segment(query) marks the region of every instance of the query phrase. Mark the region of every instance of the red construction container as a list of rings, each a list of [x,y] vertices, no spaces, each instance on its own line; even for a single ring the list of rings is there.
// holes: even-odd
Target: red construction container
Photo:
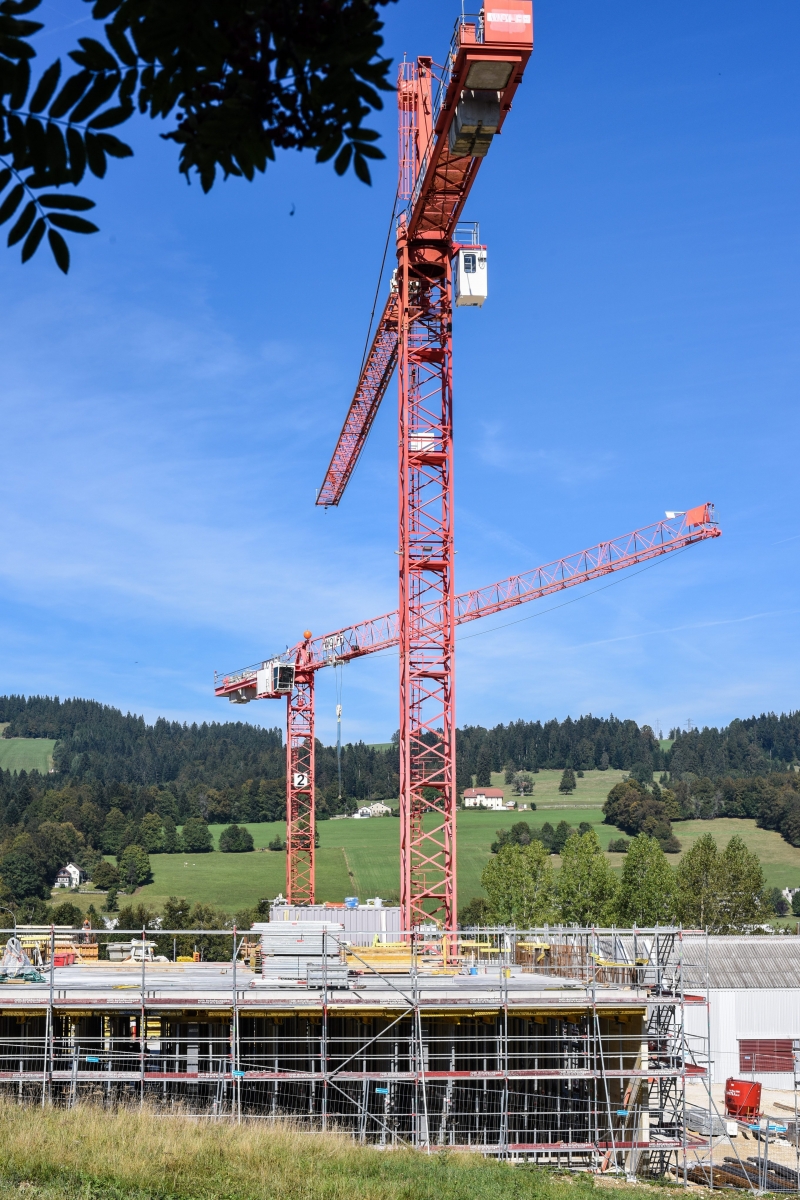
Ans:
[[[725,1105],[727,1114],[742,1119],[756,1118],[760,1115],[762,1084],[730,1078],[726,1081],[725,1090]]]
[[[61,967],[73,965],[75,961],[75,952],[72,950],[59,950],[54,953],[53,960],[54,967]]]

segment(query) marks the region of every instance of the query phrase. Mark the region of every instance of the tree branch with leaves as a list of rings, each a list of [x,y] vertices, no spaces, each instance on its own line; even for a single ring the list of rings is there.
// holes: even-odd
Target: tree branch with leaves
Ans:
[[[219,175],[254,179],[281,150],[314,150],[318,162],[331,161],[340,176],[351,167],[362,182],[371,183],[369,161],[386,157],[375,144],[379,135],[363,122],[383,105],[380,93],[391,91],[378,10],[394,0],[92,0],[92,18],[103,24],[104,41],[83,37],[68,56],[78,68],[62,82],[62,60],[50,64],[35,81],[31,67],[36,53],[31,41],[44,25],[30,18],[42,0],[0,0],[0,225],[16,218],[6,239],[9,247],[22,242],[22,262],[34,256],[45,235],[58,266],[66,273],[71,259],[62,232],[89,234],[98,227],[79,214],[94,207],[94,201],[72,191],[51,190],[79,186],[87,171],[100,179],[106,174],[108,157],[131,157],[133,149],[109,131],[139,113],[174,125],[160,136],[179,146],[179,169],[189,181],[196,176],[207,193]]]

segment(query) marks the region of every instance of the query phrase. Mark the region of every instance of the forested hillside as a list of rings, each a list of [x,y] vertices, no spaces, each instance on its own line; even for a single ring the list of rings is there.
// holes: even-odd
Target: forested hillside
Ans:
[[[0,723],[10,722],[4,736],[58,739],[54,754],[54,770],[63,779],[148,786],[175,783],[182,788],[201,783],[214,788],[241,784],[247,779],[278,778],[285,770],[281,730],[264,729],[242,722],[185,725],[160,719],[149,727],[143,719],[91,700],[12,696],[0,698]]]
[[[3,736],[55,738],[54,769],[49,775],[0,773],[0,860],[4,865],[10,853],[36,858],[44,886],[67,855],[90,864],[101,852],[116,853],[127,844],[146,843],[142,822],[151,813],[176,827],[190,819],[227,824],[279,820],[285,815],[285,759],[281,730],[238,722],[186,724],[159,719],[154,724],[91,700],[0,696],[0,724],[8,724]],[[492,772],[562,768],[629,770],[642,786],[639,795],[633,783],[609,816],[621,828],[653,832],[668,844],[671,822],[692,817],[747,816],[800,845],[800,775],[793,770],[800,744],[800,715],[738,720],[723,730],[673,731],[673,745],[658,743],[649,727],[615,718],[583,717],[543,723],[519,721],[489,729],[471,725],[457,732],[457,782],[460,790],[471,783],[490,784]],[[343,747],[341,797],[335,748],[317,746],[317,811],[320,819],[352,810],[363,800],[394,799],[398,794],[399,757],[396,735],[388,749],[358,744]],[[653,771],[660,773],[664,795],[652,783]]]
[[[688,773],[713,779],[725,776],[754,776],[784,770],[788,765],[800,761],[800,712],[779,715],[768,714],[735,721],[721,729],[707,727],[689,732],[674,729],[669,736],[675,739],[669,760],[669,768],[677,777]]]

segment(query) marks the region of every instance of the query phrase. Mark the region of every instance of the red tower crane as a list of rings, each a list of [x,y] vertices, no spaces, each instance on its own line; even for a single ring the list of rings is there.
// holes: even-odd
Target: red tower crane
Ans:
[[[287,698],[287,900],[294,904],[314,903],[314,676],[319,669],[393,647],[400,642],[400,612],[394,611],[314,639],[308,630],[300,643],[271,659],[226,675],[215,675],[215,694],[242,704],[254,699]],[[710,502],[681,514],[682,520],[668,519],[491,585],[455,596],[452,621],[457,625],[497,613],[721,535]],[[438,620],[437,613],[426,613],[427,620]],[[430,604],[441,603],[434,596]]]
[[[500,132],[533,48],[532,0],[497,0],[476,19],[459,19],[444,70],[437,75],[430,57],[400,65],[398,84],[399,136],[399,197],[408,203],[397,227],[397,266],[393,286],[317,501],[325,507],[339,503],[396,364],[399,388],[399,584],[401,905],[404,929],[436,915],[448,929],[456,924],[455,839],[455,594],[453,580],[452,301],[454,259],[458,255],[457,303],[474,299],[468,274],[479,276],[486,252],[473,238],[466,257],[455,231],[474,180],[495,135]]]

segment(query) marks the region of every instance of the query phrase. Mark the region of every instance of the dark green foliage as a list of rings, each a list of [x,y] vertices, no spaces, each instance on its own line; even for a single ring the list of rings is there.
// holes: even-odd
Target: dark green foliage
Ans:
[[[630,770],[630,777],[643,784],[649,784],[653,782],[653,771],[652,762],[640,762],[633,764]]]
[[[576,786],[576,779],[574,771],[571,767],[566,767],[563,772],[559,785],[559,793],[568,794],[575,790]]]
[[[521,821],[514,824],[508,829],[497,830],[497,840],[490,846],[493,854],[498,853],[502,846],[510,844],[523,845],[529,845],[537,835],[526,821]]]
[[[207,823],[200,818],[192,817],[185,822],[182,831],[182,839],[185,853],[192,854],[209,852],[213,850],[213,841]]]
[[[69,269],[69,249],[58,229],[84,234],[98,231],[95,223],[75,214],[93,209],[94,201],[71,192],[52,191],[81,184],[87,166],[97,177],[105,173],[105,154],[122,157],[133,153],[127,145],[111,135],[98,132],[127,119],[134,112],[130,101],[108,105],[123,79],[115,58],[90,38],[80,39],[83,49],[69,55],[82,68],[60,86],[61,62],[50,64],[33,85],[30,61],[36,54],[29,39],[43,28],[41,23],[19,18],[20,7],[7,0],[0,7],[0,225],[13,220],[6,242],[9,247],[22,242],[22,262],[31,259],[46,233],[56,263],[64,273]],[[24,11],[35,11],[40,1],[28,0]]]
[[[675,739],[670,754],[670,766],[673,778],[681,778],[688,774],[712,778],[767,775],[785,770],[787,766],[800,760],[800,712],[779,715],[772,713],[735,721],[725,728],[707,728],[686,732],[676,729],[671,731],[670,737]]]
[[[120,872],[118,867],[102,858],[95,868],[92,874],[92,880],[97,888],[104,890],[119,886],[120,880]]]
[[[120,909],[117,924],[118,929],[135,931],[143,929],[154,930],[159,927],[159,914],[153,907],[141,903],[136,904],[127,904]]]
[[[769,890],[769,902],[773,910],[777,916],[782,917],[786,916],[790,910],[790,905],[783,894],[782,889],[774,887]]]
[[[66,901],[53,906],[51,913],[51,922],[55,925],[78,927],[82,926],[84,919],[83,910],[72,902]]]
[[[83,857],[81,853],[85,839],[71,823],[47,821],[39,825],[35,840],[35,848],[43,863],[49,883],[54,883],[59,870],[70,862],[76,862]],[[83,861],[79,865],[84,866]]]
[[[552,853],[561,854],[566,842],[573,830],[571,826],[565,821],[561,819],[556,828],[552,843]]]
[[[548,851],[552,853],[555,839],[555,830],[550,822],[544,822],[541,828],[537,833],[537,837]]]
[[[685,819],[710,819],[720,816],[738,818],[755,818],[760,827],[779,832],[791,845],[800,846],[800,773],[793,771],[746,777],[711,779],[707,777],[691,778],[671,783],[671,792],[664,792],[664,797],[673,796],[672,820]]]
[[[136,110],[160,120],[172,118],[173,126],[161,135],[180,146],[180,169],[188,179],[196,173],[205,192],[211,189],[218,172],[253,179],[281,149],[313,149],[319,162],[331,160],[340,175],[352,165],[358,179],[370,184],[369,161],[385,157],[374,144],[379,135],[362,124],[372,111],[384,107],[379,92],[388,90],[389,60],[380,57],[382,24],[377,10],[391,0],[304,0],[302,7],[279,0],[207,0],[96,0],[91,15],[104,24],[106,43],[84,36],[69,56],[78,69],[62,81],[60,60],[49,65],[34,82],[29,62],[37,55],[30,40],[44,26],[19,15],[39,8],[40,0],[4,0],[0,5],[0,197],[0,224],[17,215],[7,245],[23,241],[22,262],[31,258],[46,232],[56,263],[66,273],[70,252],[58,229],[76,233],[96,232],[95,224],[73,214],[93,208],[93,200],[51,189],[79,185],[87,169],[99,179],[106,174],[108,157],[129,157],[132,149],[108,130],[126,122]]]
[[[471,777],[477,773],[478,755],[483,747],[487,749],[490,769],[496,772],[512,768],[536,773],[540,769],[563,769],[568,766],[577,771],[599,768],[629,769],[634,763],[651,760],[658,767],[666,767],[667,761],[649,727],[638,727],[634,721],[621,721],[613,716],[607,719],[586,716],[574,720],[539,722],[518,721],[488,729],[477,726],[468,726],[457,731],[457,774],[459,791],[471,784]]]
[[[794,892],[792,897],[791,908],[793,915],[800,916],[800,889]]]
[[[275,0],[220,0],[200,6],[193,0],[119,0],[94,6],[94,15],[113,18],[105,28],[111,45],[132,76],[141,69],[133,83],[140,111],[161,119],[174,114],[176,127],[163,135],[180,146],[180,170],[187,176],[196,171],[205,192],[213,185],[217,172],[252,179],[280,149],[315,149],[318,162],[333,159],[336,173],[343,174],[351,164],[361,181],[370,183],[367,160],[385,157],[373,144],[379,135],[361,124],[373,109],[383,108],[379,92],[391,89],[387,79],[390,62],[379,57],[382,40],[377,8],[389,0],[308,0],[300,7]]]
[[[645,786],[630,778],[614,786],[610,791],[603,809],[605,823],[615,826],[632,835],[642,832],[657,839],[666,852],[673,852],[680,847],[672,832],[668,806],[664,799],[658,799],[649,792]]]
[[[579,822],[578,830],[578,834],[582,836],[582,835],[591,831],[592,827],[591,823],[585,821]]]
[[[627,853],[629,848],[630,842],[624,838],[620,838],[618,839],[611,839],[608,844],[608,853]]]
[[[36,897],[47,898],[50,894],[50,887],[46,879],[44,867],[31,853],[13,849],[0,860],[0,877],[5,890],[12,901],[17,903],[26,899]]]
[[[540,829],[534,829],[525,821],[516,822],[508,829],[497,830],[497,840],[491,844],[491,852],[496,855],[506,845],[528,846],[534,841],[540,842],[550,854],[560,854],[569,836],[575,831],[567,822],[562,820],[555,829],[549,822],[545,822]],[[578,830],[581,834],[592,830],[590,824],[582,822]]]
[[[192,905],[186,899],[172,896],[168,900],[161,914],[152,913],[152,928],[171,930],[191,929],[198,930],[230,930],[235,922],[240,929],[247,928],[256,919],[264,920],[268,918],[269,909],[257,916],[254,911],[238,914],[232,919],[229,914],[199,902]],[[193,934],[185,937],[178,936],[174,943],[172,934],[156,938],[157,953],[172,957],[174,944],[178,955],[189,955],[197,951],[203,961],[231,962],[233,946],[232,936]],[[124,928],[121,911],[118,927]]]
[[[164,835],[163,837],[162,852],[171,854],[182,852],[182,841],[174,820],[171,816],[165,816],[163,822]]]
[[[286,843],[278,833],[268,844],[268,850],[279,852],[286,849]]]
[[[142,719],[93,702],[32,697],[0,697],[0,721],[9,723],[11,736],[56,737],[54,773],[47,776],[0,773],[0,858],[6,841],[24,830],[34,834],[44,821],[68,822],[84,837],[77,863],[86,869],[99,851],[117,856],[129,844],[139,844],[154,853],[180,853],[184,850],[176,828],[192,817],[224,825],[285,819],[285,754],[280,731],[236,723],[185,726],[161,720],[149,727]],[[345,797],[339,802],[335,749],[316,745],[317,816],[321,821],[338,812],[355,810],[356,801],[391,800],[397,797],[399,758],[396,742],[385,752],[358,743],[344,746],[342,757]]]
[[[117,901],[118,889],[115,887],[111,887],[108,892],[106,897],[105,908],[108,913],[117,911],[118,906]]]
[[[0,699],[0,720],[10,722],[7,737],[45,737],[58,739],[53,765],[62,779],[95,779],[105,783],[116,782],[144,786],[174,782],[188,786],[201,782],[211,788],[234,786],[255,779],[274,779],[281,775],[285,759],[280,729],[265,730],[243,723],[185,725],[160,719],[148,727],[142,718],[123,714],[118,710],[92,701],[37,697],[4,697]]]
[[[476,767],[476,786],[491,786],[492,757],[488,745],[483,745],[478,753]]]
[[[105,820],[102,833],[102,847],[105,853],[118,855],[127,843],[126,838],[128,831],[129,821],[119,808],[114,807],[108,813]],[[131,842],[135,840],[135,832],[131,829],[131,836],[127,841]]]
[[[164,845],[164,827],[162,817],[156,812],[149,812],[142,818],[139,827],[137,840],[149,854],[162,852]]]
[[[248,852],[254,849],[253,837],[246,828],[233,824],[221,832],[219,839],[219,848],[220,852],[235,853]]]
[[[35,824],[36,837],[26,831],[7,838],[0,852],[0,882],[15,902],[34,897],[47,897],[60,869],[72,860],[85,869],[92,869],[99,855],[86,849],[83,835],[69,822],[57,822],[39,819]]]
[[[152,875],[148,853],[142,847],[134,844],[126,847],[118,858],[120,877],[123,884],[131,890],[136,887],[151,881]]]
[[[489,902],[483,897],[475,897],[458,911],[458,921],[461,928],[485,926],[492,924]]]

